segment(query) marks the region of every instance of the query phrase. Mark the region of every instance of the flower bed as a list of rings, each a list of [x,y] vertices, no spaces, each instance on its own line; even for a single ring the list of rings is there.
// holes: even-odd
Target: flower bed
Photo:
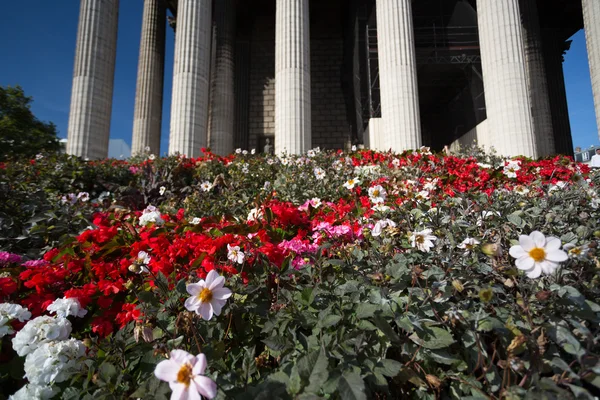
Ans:
[[[303,157],[279,157],[239,153],[223,159],[207,152],[199,159],[145,157],[126,162],[85,162],[65,156],[0,165],[0,269],[0,317],[2,394],[16,398],[178,398],[182,395],[224,398],[306,399],[425,398],[594,398],[600,391],[598,280],[600,270],[596,251],[600,230],[596,215],[600,200],[596,173],[566,157],[535,161],[522,158],[507,160],[478,152],[468,156],[440,155],[424,149],[400,155],[367,151],[327,153],[313,150]]]

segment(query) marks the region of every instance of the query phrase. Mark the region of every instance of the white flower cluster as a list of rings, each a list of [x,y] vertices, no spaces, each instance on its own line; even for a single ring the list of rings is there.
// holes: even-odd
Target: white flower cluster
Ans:
[[[29,382],[39,386],[62,382],[70,378],[74,374],[82,370],[83,364],[81,361],[85,354],[86,350],[85,345],[80,341],[72,338],[67,340],[44,343],[26,358],[24,366],[25,372],[25,376]]]
[[[21,322],[31,319],[31,312],[27,311],[29,310],[17,304],[6,303],[2,303],[0,306],[0,338],[6,335],[14,333],[14,331],[10,323],[12,320],[17,319]]]
[[[145,226],[149,224],[149,223],[153,223],[159,226],[163,225],[164,221],[162,220],[160,212],[158,211],[156,207],[149,205],[143,212],[142,216],[140,216],[139,223],[141,226]]]
[[[61,318],[65,318],[69,316],[83,317],[87,314],[87,310],[83,309],[79,301],[75,298],[58,298],[46,308],[51,313],[55,314]]]
[[[57,318],[49,316],[39,316],[28,322],[15,336],[12,340],[13,347],[19,356],[24,356],[33,352],[43,344],[48,342],[66,340],[69,336],[71,332],[71,325],[70,321],[64,318]]]
[[[58,393],[59,389],[47,386],[41,386],[30,383],[24,386],[8,398],[10,400],[30,400],[34,399],[39,400],[44,400],[51,399],[54,395]]]

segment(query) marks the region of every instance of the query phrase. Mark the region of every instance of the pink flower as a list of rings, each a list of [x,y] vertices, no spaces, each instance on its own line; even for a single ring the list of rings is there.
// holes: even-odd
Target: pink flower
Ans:
[[[201,400],[201,396],[211,399],[215,397],[217,393],[217,386],[215,382],[209,378],[203,375],[207,365],[206,357],[203,353],[194,356],[183,350],[174,350],[170,352],[170,359],[162,361],[157,365],[154,372],[156,377],[161,380],[168,382],[172,391],[171,400]]]

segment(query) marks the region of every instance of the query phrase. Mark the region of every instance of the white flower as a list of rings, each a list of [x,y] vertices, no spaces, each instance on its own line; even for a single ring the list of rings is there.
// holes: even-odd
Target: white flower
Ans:
[[[40,160],[44,158],[45,157],[41,154],[37,154],[35,157],[36,160]]]
[[[82,317],[87,314],[87,310],[83,309],[78,299],[74,298],[63,298],[65,297],[57,299],[47,307],[47,311],[48,311],[57,315],[57,317],[64,318],[72,315],[78,317]]]
[[[337,171],[341,171],[339,170],[343,169],[343,165],[342,161],[338,160],[336,160],[332,163],[332,167]]]
[[[242,153],[242,155],[247,155],[248,153],[248,151],[247,150],[243,150]]]
[[[353,178],[351,179],[350,179],[345,183],[342,185],[346,188],[350,190],[352,190],[356,185],[360,185],[361,181],[357,178]]]
[[[164,221],[162,220],[160,212],[153,206],[148,206],[143,212],[142,216],[140,216],[139,223],[141,226],[145,226],[150,223],[154,223],[158,226],[164,225]]]
[[[378,203],[371,207],[372,209],[372,210],[380,212],[385,212],[390,210],[390,207],[382,204],[380,203]]]
[[[514,192],[521,195],[527,195],[530,191],[528,188],[522,185],[518,185],[514,187]]]
[[[52,398],[56,394],[58,394],[59,390],[58,388],[47,386],[40,386],[29,383],[20,389],[8,398],[10,400],[47,400]]]
[[[369,196],[372,202],[376,204],[384,202],[387,194],[386,190],[381,186],[379,185],[375,185],[377,186],[370,187],[368,191]]]
[[[272,165],[276,163],[275,159],[271,158],[268,158],[267,160],[267,164],[270,165]]]
[[[39,316],[28,322],[15,336],[12,340],[13,348],[19,356],[24,356],[31,353],[41,345],[48,342],[64,340],[68,338],[71,332],[71,323],[66,318],[57,318],[49,316]]]
[[[5,316],[11,319],[17,319],[21,322],[31,319],[31,313],[28,309],[17,304],[7,303],[2,303],[0,306],[0,316]]]
[[[492,165],[485,163],[477,163],[477,164],[480,168],[484,168],[491,169],[494,167]]]
[[[163,186],[161,186],[159,190],[159,193],[161,196],[164,195],[164,194],[166,190],[167,189]]]
[[[263,212],[260,210],[256,208],[252,208],[254,209],[251,209],[247,217],[247,221],[249,222],[256,221],[263,216]]]
[[[241,148],[237,148],[235,151],[236,154],[240,154],[242,153],[242,149]]]
[[[422,251],[429,252],[430,249],[434,247],[433,241],[438,239],[437,237],[431,234],[433,230],[429,229],[425,229],[418,232],[412,232],[410,237],[411,245],[412,247],[416,247]]]
[[[148,253],[144,251],[139,251],[136,259],[133,264],[129,266],[129,270],[138,274],[143,272],[145,273],[149,272],[148,266],[150,261],[151,261],[151,257]]]
[[[353,152],[357,151],[357,147],[358,146],[354,145],[351,147],[351,151]]]
[[[201,190],[205,192],[207,192],[211,190],[213,186],[210,182],[206,181],[204,181],[200,186]]]
[[[467,237],[467,238],[463,240],[463,242],[456,246],[459,248],[465,250],[465,255],[468,255],[476,246],[480,244],[480,242],[476,239]]]
[[[421,153],[426,154],[431,154],[430,149],[430,147],[422,146],[421,146],[419,150]]]
[[[282,157],[280,160],[280,161],[283,166],[287,166],[288,165],[290,161],[289,158],[285,157]]]
[[[41,345],[34,351],[27,355],[24,366],[25,372],[25,377],[33,384],[42,386],[61,382],[68,380],[71,376],[83,369],[84,365],[82,360],[85,356],[86,349],[84,345],[81,341],[72,338],[68,340],[47,342]]]
[[[506,161],[505,162],[503,172],[507,177],[512,178],[516,178],[517,176],[516,171],[520,170],[521,169],[520,165],[520,161],[516,160],[508,160]]]
[[[82,200],[80,201],[85,202],[89,201],[90,197],[89,193],[87,192],[81,192],[77,194],[77,199]]]
[[[156,156],[154,154],[150,154],[148,157],[149,160],[155,160]]]
[[[438,184],[439,179],[437,178],[436,178],[432,180],[426,180],[428,181],[424,184],[423,188],[428,191],[432,191],[436,189]]]
[[[194,217],[190,222],[190,224],[194,225],[198,225],[201,221],[202,220],[198,217]]]
[[[17,304],[7,303],[2,303],[0,306],[0,338],[7,335],[14,333],[14,330],[11,325],[11,321],[14,319],[18,319],[21,323],[31,318],[31,312],[27,311],[29,310]]]
[[[168,382],[172,391],[171,400],[200,400],[202,396],[211,399],[217,395],[217,386],[215,382],[209,378],[203,375],[207,365],[207,361],[206,357],[203,353],[194,356],[182,350],[172,350],[170,353],[170,359],[159,362],[154,372],[156,377],[161,380]]]
[[[314,170],[314,174],[316,178],[316,179],[321,180],[325,178],[326,174],[324,170],[318,167],[315,167]]]
[[[558,267],[560,262],[566,261],[568,257],[567,253],[561,250],[561,240],[555,237],[545,237],[540,231],[535,231],[528,235],[519,235],[519,245],[511,246],[509,254],[516,259],[515,263],[518,269],[523,270],[530,279],[538,278],[542,273],[548,275],[554,273]]]
[[[548,191],[548,193],[553,193],[551,192],[557,191],[563,189],[567,186],[567,183],[563,181],[559,181],[555,183],[557,184],[551,185],[551,186]]]
[[[269,190],[271,186],[271,185],[270,181],[265,181],[263,186],[263,190]]]
[[[322,203],[320,199],[318,198],[311,198],[313,199],[309,200],[309,204],[314,208],[318,208]]]
[[[478,226],[482,226],[485,219],[488,219],[494,216],[501,216],[501,214],[500,213],[496,211],[491,211],[485,210],[481,212],[481,217],[478,218],[476,225]]]
[[[307,152],[307,156],[312,158],[312,156],[313,158],[316,154],[315,150],[308,150]]]
[[[372,236],[376,237],[381,235],[382,231],[387,227],[396,227],[396,223],[389,219],[384,219],[377,222],[376,223],[373,228],[371,232]]]
[[[253,155],[257,154],[256,153],[256,149],[253,148],[250,153]]]
[[[241,264],[243,263],[245,258],[245,254],[241,251],[239,246],[232,246],[228,244],[227,247],[228,251],[228,255],[227,256],[229,260],[235,263]]]
[[[249,171],[248,166],[247,164],[243,164],[242,169],[242,173],[247,174]]]
[[[398,158],[394,158],[392,161],[392,165],[397,168],[398,167],[400,166],[400,160]]]
[[[195,312],[205,320],[210,320],[213,315],[220,315],[221,311],[227,300],[232,294],[231,290],[224,287],[225,278],[219,275],[216,270],[211,270],[208,274],[205,280],[201,280],[197,283],[188,284],[186,287],[187,292],[192,296],[185,300],[185,305],[186,309]]]
[[[415,199],[417,202],[421,202],[426,200],[429,199],[430,195],[428,191],[424,190],[419,192],[415,195]]]

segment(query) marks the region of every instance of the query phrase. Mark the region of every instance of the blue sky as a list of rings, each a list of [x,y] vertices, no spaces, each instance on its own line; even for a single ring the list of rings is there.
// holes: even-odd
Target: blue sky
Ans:
[[[21,0],[3,2],[3,19],[0,29],[0,52],[3,56],[0,65],[0,85],[22,85],[26,94],[34,98],[33,111],[40,119],[54,122],[58,127],[60,137],[66,137],[67,131],[79,6],[79,0]],[[111,129],[111,138],[121,138],[130,144],[133,118],[138,56],[143,0],[122,0],[120,5],[119,32]],[[574,35],[571,49],[567,54],[564,66],[574,146],[585,147],[599,143],[596,125],[584,33],[581,31]],[[171,94],[172,58],[174,47],[174,37],[171,29],[167,29],[167,59],[165,65],[165,85],[161,153],[167,151]]]

